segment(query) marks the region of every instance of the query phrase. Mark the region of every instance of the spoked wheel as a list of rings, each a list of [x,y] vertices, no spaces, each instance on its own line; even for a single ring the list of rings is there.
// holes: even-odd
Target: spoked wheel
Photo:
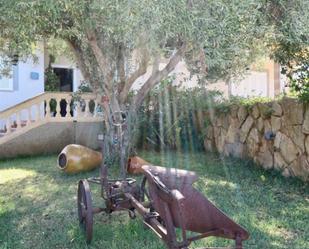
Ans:
[[[89,184],[87,180],[80,180],[78,186],[78,196],[77,201],[78,211],[79,221],[81,226],[84,230],[86,234],[86,239],[87,243],[90,243],[92,239],[93,223],[93,218],[92,205],[91,194]]]

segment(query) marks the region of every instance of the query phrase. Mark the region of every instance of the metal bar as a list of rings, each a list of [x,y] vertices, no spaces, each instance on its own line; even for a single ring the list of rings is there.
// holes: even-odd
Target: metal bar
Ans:
[[[92,209],[92,213],[95,214],[100,213],[106,211],[106,209],[104,208],[97,207],[93,207]]]
[[[200,234],[199,235],[188,238],[187,239],[187,240],[192,242],[193,241],[201,239],[207,237],[212,236],[216,236],[217,234],[221,234],[222,230],[218,229],[204,233]]]
[[[155,232],[161,236],[161,237],[166,238],[167,234],[167,232],[165,228],[160,224],[156,218],[150,218],[146,216],[150,214],[150,213],[148,210],[129,193],[125,193],[125,196],[129,199],[131,204],[137,211],[140,215],[142,215],[145,221]]]

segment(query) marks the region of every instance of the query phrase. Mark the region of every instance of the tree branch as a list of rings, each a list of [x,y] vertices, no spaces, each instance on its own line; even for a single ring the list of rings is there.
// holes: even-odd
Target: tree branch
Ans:
[[[206,63],[206,56],[203,48],[201,48],[200,51],[199,58],[201,65],[201,72],[203,73],[204,77],[206,77],[208,73],[208,67]]]
[[[112,70],[110,69],[109,68],[107,60],[98,44],[96,33],[93,31],[87,31],[87,36],[89,44],[95,57],[100,68],[101,69],[105,79],[107,88],[110,89],[111,89],[111,85],[113,77]]]
[[[157,54],[155,57],[152,70],[152,74],[154,74],[158,72],[159,71],[160,59],[160,54]]]
[[[89,69],[89,66],[87,66],[86,62],[89,61],[85,55],[83,54],[85,53],[81,48],[77,41],[73,40],[75,39],[69,39],[71,40],[67,40],[67,43],[73,52],[75,56],[76,61],[79,68],[80,69],[85,80],[89,82],[93,90],[96,91],[99,87],[99,82],[94,82],[92,79],[91,73]],[[108,88],[103,84],[102,87],[106,95],[110,96],[110,92]],[[93,70],[95,69],[93,68],[92,68]]]
[[[137,94],[134,98],[132,108],[138,109],[141,104],[148,93],[156,84],[169,75],[169,73],[173,71],[182,58],[186,48],[186,44],[183,44],[174,55],[172,55],[167,65],[161,70],[153,70],[152,74],[144,84]],[[154,67],[156,67],[155,64]]]
[[[117,69],[120,81],[120,88],[122,89],[125,83],[126,78],[125,67],[125,60],[122,46],[120,45],[119,44],[118,52],[117,65]]]
[[[147,52],[145,50],[142,54],[141,62],[139,63],[138,68],[138,69],[131,74],[131,75],[126,81],[123,87],[120,92],[120,103],[124,103],[126,100],[129,92],[131,88],[134,83],[138,78],[146,73],[149,60],[149,56]]]
[[[91,82],[91,79],[90,74],[88,70],[86,70],[87,66],[86,66],[84,57],[82,53],[82,51],[80,47],[77,43],[72,40],[67,40],[67,43],[71,49],[75,56],[75,58],[77,62],[77,64],[82,73],[83,76],[86,81]]]

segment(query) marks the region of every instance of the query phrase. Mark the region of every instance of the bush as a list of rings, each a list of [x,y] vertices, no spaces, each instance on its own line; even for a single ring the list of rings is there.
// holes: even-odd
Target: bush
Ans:
[[[210,124],[206,114],[210,108],[214,107],[216,100],[220,98],[220,93],[216,91],[207,91],[203,88],[198,87],[186,90],[180,90],[171,84],[172,78],[164,81],[155,89],[149,94],[139,112],[138,133],[138,147],[143,148],[148,148],[161,149],[165,147],[172,149],[194,150],[195,151],[203,149],[203,145],[204,135],[206,131],[206,127]]]
[[[51,91],[49,92],[59,91],[60,87],[60,80],[58,76],[54,73],[52,67],[51,69],[50,67],[45,70],[45,91]]]
[[[308,62],[302,64],[295,67],[287,73],[287,77],[289,78],[291,90],[293,91],[293,93],[303,101],[307,103],[309,103],[309,64]]]

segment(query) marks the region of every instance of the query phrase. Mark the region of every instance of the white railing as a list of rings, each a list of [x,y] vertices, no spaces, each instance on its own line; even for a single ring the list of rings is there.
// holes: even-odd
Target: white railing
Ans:
[[[28,129],[42,124],[48,122],[66,122],[73,121],[82,122],[103,121],[102,109],[96,96],[97,95],[86,93],[82,94],[77,98],[72,98],[72,93],[56,92],[47,92],[27,100],[19,104],[0,112],[0,124],[3,124],[0,128],[0,140],[5,137],[13,133],[19,133],[19,131],[28,130]]]

